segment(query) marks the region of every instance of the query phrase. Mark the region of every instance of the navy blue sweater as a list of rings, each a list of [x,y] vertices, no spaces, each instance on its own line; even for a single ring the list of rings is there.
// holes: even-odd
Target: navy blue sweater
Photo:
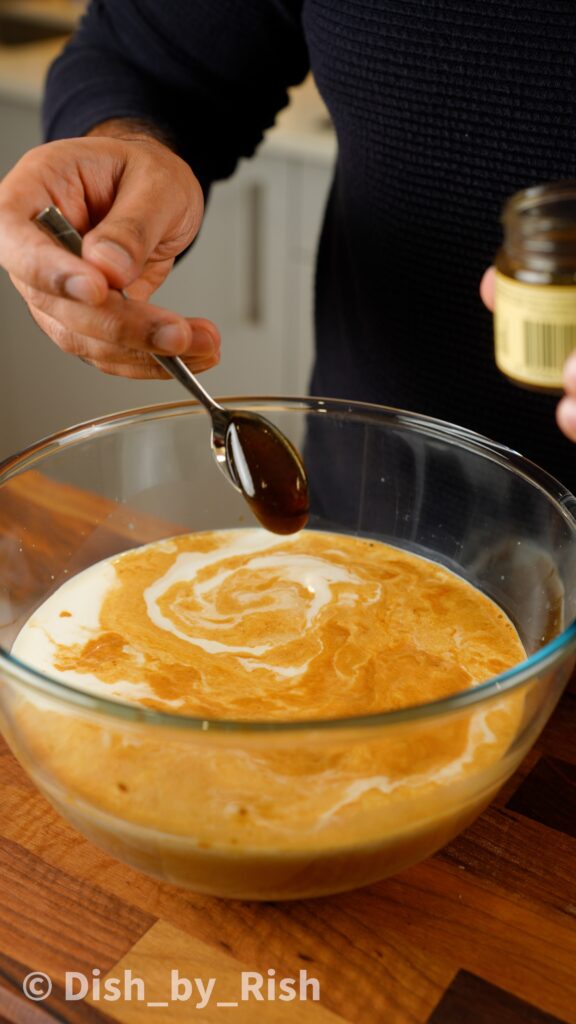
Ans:
[[[49,74],[44,111],[46,138],[78,136],[103,119],[127,115],[155,120],[168,132],[205,187],[231,174],[239,157],[251,155],[287,98],[287,87],[303,79],[310,66],[335,124],[340,149],[319,250],[316,305],[317,358],[311,387],[312,393],[386,403],[451,420],[517,448],[576,490],[576,451],[554,424],[555,397],[527,392],[506,381],[494,367],[491,318],[479,300],[478,283],[500,242],[499,210],[507,195],[529,184],[576,176],[576,8],[572,0],[163,0],[93,0],[78,32]]]

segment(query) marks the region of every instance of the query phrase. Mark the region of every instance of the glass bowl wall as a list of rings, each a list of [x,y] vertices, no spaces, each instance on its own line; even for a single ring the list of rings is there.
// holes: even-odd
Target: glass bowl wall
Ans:
[[[234,404],[265,413],[303,449],[313,491],[309,529],[332,530],[374,538],[442,562],[498,602],[515,624],[527,652],[527,660],[501,676],[450,698],[396,712],[344,720],[290,723],[208,722],[144,709],[82,693],[31,669],[10,654],[13,641],[32,612],[65,581],[95,562],[139,544],[191,531],[256,525],[242,499],[230,487],[211,459],[207,415],[192,403],[153,407],[102,419],[46,439],[0,466],[0,716],[5,739],[35,783],[64,817],[111,854],[159,878],[221,896],[261,899],[297,898],[340,891],[377,880],[433,853],[475,818],[517,766],[549,718],[576,660],[576,500],[554,480],[513,452],[451,424],[375,406],[309,399],[238,399]],[[433,763],[439,736],[471,734],[484,729],[487,749],[465,775],[443,763],[432,786],[421,783],[418,751],[428,750]],[[490,725],[506,713],[511,724],[506,742],[490,749]],[[335,813],[323,813],[328,795]]]

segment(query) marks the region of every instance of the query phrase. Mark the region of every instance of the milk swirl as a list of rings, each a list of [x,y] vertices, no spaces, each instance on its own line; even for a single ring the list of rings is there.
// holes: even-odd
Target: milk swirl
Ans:
[[[207,717],[280,718],[344,717],[418,703],[469,687],[517,662],[523,655],[511,623],[492,602],[443,567],[400,550],[359,538],[310,532],[279,540],[262,529],[245,529],[186,535],[146,546],[94,565],[63,585],[30,619],[14,645],[14,654],[67,683],[120,699]]]

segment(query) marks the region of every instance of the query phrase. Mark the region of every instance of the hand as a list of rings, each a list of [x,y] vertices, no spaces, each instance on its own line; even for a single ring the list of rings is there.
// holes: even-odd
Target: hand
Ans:
[[[480,283],[480,291],[481,297],[484,303],[492,313],[494,309],[494,298],[495,276],[495,268],[491,265],[485,272]]]
[[[33,318],[63,351],[75,354],[105,372],[127,377],[166,378],[166,374],[149,353],[181,355],[194,372],[207,369],[219,362],[219,330],[208,320],[184,317],[146,302],[168,274],[176,256],[195,238],[203,215],[202,189],[187,164],[158,139],[142,134],[112,137],[102,125],[93,136],[49,143],[29,151],[0,183],[0,261],[29,306]],[[84,237],[82,260],[54,242],[33,222],[36,215],[49,204],[55,204]],[[123,122],[110,122],[112,134]],[[120,296],[119,289],[127,289],[128,301]]]
[[[561,431],[571,440],[576,442],[576,351],[569,356],[563,367],[563,378],[565,395],[558,404],[556,410],[556,421]],[[487,307],[493,311],[494,305],[494,268],[490,267],[485,273],[480,284],[480,291],[482,299]]]
[[[565,392],[565,396],[561,399],[556,409],[556,420],[559,427],[564,434],[572,441],[576,441],[576,353],[572,353],[569,357],[564,365],[563,372],[563,379]]]

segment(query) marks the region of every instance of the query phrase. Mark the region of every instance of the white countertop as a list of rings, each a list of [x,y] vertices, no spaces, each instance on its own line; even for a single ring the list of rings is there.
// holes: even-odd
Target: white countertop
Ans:
[[[280,112],[273,128],[268,131],[262,149],[269,153],[275,153],[296,159],[303,158],[316,162],[332,164],[336,156],[337,146],[335,134],[327,110],[310,75],[303,84],[291,90],[290,94],[291,100],[289,106]]]
[[[310,75],[302,85],[291,90],[291,104],[281,111],[273,128],[268,131],[260,151],[294,159],[305,159],[320,163],[333,163],[336,151],[336,141],[326,110]],[[0,101],[10,100],[29,105],[40,105],[44,82],[49,65],[61,50],[66,36],[39,42],[14,46],[0,46]],[[55,17],[63,17],[73,6],[77,17],[82,5],[72,4],[68,0],[19,0],[18,11],[27,6],[32,18],[34,10],[43,9],[43,21],[49,9]],[[0,0],[0,12],[16,5],[15,0]]]
[[[54,26],[54,30],[63,34],[40,42],[14,45],[0,45],[0,98],[13,100],[39,105],[46,73],[49,65],[61,49],[67,37],[65,33],[72,30],[80,17],[86,0],[0,0],[0,17],[26,23],[37,21],[44,26]]]
[[[86,0],[0,0],[0,14],[14,15],[18,20],[33,20],[40,21],[45,24],[56,24],[64,28],[73,28],[80,16],[86,4]]]

